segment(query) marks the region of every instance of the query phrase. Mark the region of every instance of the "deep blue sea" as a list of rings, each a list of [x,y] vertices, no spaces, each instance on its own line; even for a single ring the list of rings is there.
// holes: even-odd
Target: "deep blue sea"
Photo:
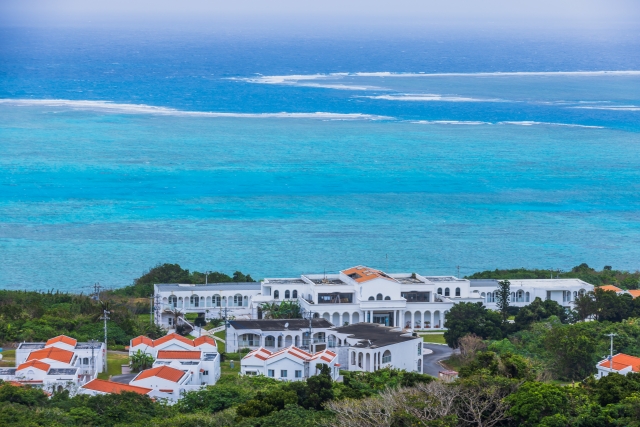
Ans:
[[[568,269],[585,261],[594,268],[640,269],[640,54],[640,37],[610,39],[601,35],[589,39],[427,34],[411,37],[295,38],[224,34],[81,31],[2,29],[0,33],[0,288],[87,291],[95,281],[112,288],[126,285],[156,263],[172,262],[196,270],[242,271],[256,278],[335,271],[358,264],[396,271],[442,274],[466,274],[485,269],[525,267]]]

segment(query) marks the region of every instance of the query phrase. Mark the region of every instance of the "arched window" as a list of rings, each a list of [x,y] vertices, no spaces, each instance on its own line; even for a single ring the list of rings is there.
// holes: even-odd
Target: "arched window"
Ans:
[[[234,306],[236,306],[241,307],[242,305],[243,298],[241,294],[236,294],[234,297]]]
[[[531,293],[527,292],[525,294],[525,302],[530,302],[530,294]]]
[[[285,294],[284,298],[286,299],[290,299],[290,291],[288,290],[286,290],[284,296]]]
[[[524,300],[524,294],[522,290],[518,290],[516,294],[517,295],[516,300],[518,302],[523,302]]]
[[[274,299],[279,299],[279,292],[280,291],[276,290],[274,292]]]
[[[390,363],[391,361],[391,352],[388,350],[386,350],[383,354],[382,359],[382,363]]]
[[[481,294],[481,298],[485,299],[486,297],[486,295],[483,291]]]
[[[200,299],[197,295],[192,295],[190,298],[190,303],[192,307],[199,307],[199,303]]]
[[[83,358],[83,365],[89,365],[89,358]]]
[[[584,296],[585,295],[585,291],[584,289],[580,289],[578,292],[579,297],[580,296]]]
[[[175,295],[171,295],[168,300],[169,302],[169,306],[173,308],[176,308],[178,300],[176,296]]]
[[[460,297],[461,295],[461,290],[458,286],[455,290],[455,295],[456,297]]]
[[[418,372],[421,373],[422,371],[422,362],[421,364],[422,360],[420,359],[418,359],[418,363],[417,368],[418,366]]]
[[[390,300],[391,299],[390,296],[387,296],[383,299],[386,300]]]
[[[377,293],[376,300],[383,300],[383,295],[379,293],[378,295]]]
[[[444,296],[449,297],[450,295],[450,290],[449,288],[445,288],[445,291]]]
[[[294,299],[298,298],[298,295],[297,290],[293,290],[292,294],[292,298],[294,298]]]
[[[438,295],[442,295],[442,288],[438,288],[437,293]]]
[[[373,296],[371,296],[367,299],[371,301],[375,300]]]
[[[352,355],[351,360],[351,364],[354,365],[356,364],[356,354],[357,353],[353,352],[350,354]]]
[[[212,302],[213,306],[218,307],[221,305],[221,300],[220,295],[214,295],[212,298]]]
[[[265,347],[275,347],[275,337],[270,335],[265,337]]]

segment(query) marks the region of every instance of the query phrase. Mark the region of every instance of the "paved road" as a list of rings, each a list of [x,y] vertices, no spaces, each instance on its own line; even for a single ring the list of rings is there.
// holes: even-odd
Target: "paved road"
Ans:
[[[121,375],[115,375],[111,377],[111,381],[124,384],[129,384],[129,382],[138,374],[125,374]]]
[[[428,349],[434,352],[430,354],[425,354],[423,357],[423,373],[428,374],[435,377],[438,377],[438,372],[443,370],[443,367],[436,362],[449,358],[454,352],[454,350],[445,345],[441,345],[435,344],[424,343],[423,346],[424,349]]]

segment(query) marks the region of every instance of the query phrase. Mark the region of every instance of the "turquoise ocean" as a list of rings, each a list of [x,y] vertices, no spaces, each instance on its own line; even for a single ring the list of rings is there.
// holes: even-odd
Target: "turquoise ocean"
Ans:
[[[635,270],[640,263],[640,42],[603,40],[514,42],[497,35],[484,39],[425,36],[420,38],[356,40],[292,40],[193,35],[123,34],[5,29],[0,32],[0,289],[59,289],[86,293],[95,281],[109,287],[124,286],[156,263],[171,262],[196,270],[242,271],[256,278],[336,271],[359,263],[392,271],[463,275],[485,269],[525,267],[567,269],[580,263]]]

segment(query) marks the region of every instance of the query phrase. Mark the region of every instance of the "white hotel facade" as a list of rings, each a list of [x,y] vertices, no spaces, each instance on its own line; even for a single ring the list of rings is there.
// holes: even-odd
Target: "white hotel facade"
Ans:
[[[268,278],[258,283],[230,283],[205,285],[159,284],[154,285],[157,304],[155,319],[158,324],[168,328],[172,327],[176,312],[183,313],[199,313],[208,319],[226,316],[238,319],[262,319],[260,307],[263,303],[269,303],[294,300],[299,303],[303,311],[325,319],[337,326],[365,322],[416,330],[444,329],[444,317],[454,304],[461,302],[481,302],[489,308],[495,308],[496,280],[470,280],[449,276],[433,276],[410,273],[388,274],[372,268],[358,266],[341,271],[337,274],[308,274],[293,278]],[[529,279],[525,280],[511,280],[511,305],[524,306],[534,301],[536,297],[553,300],[569,308],[577,295],[593,290],[593,286],[578,279]]]

